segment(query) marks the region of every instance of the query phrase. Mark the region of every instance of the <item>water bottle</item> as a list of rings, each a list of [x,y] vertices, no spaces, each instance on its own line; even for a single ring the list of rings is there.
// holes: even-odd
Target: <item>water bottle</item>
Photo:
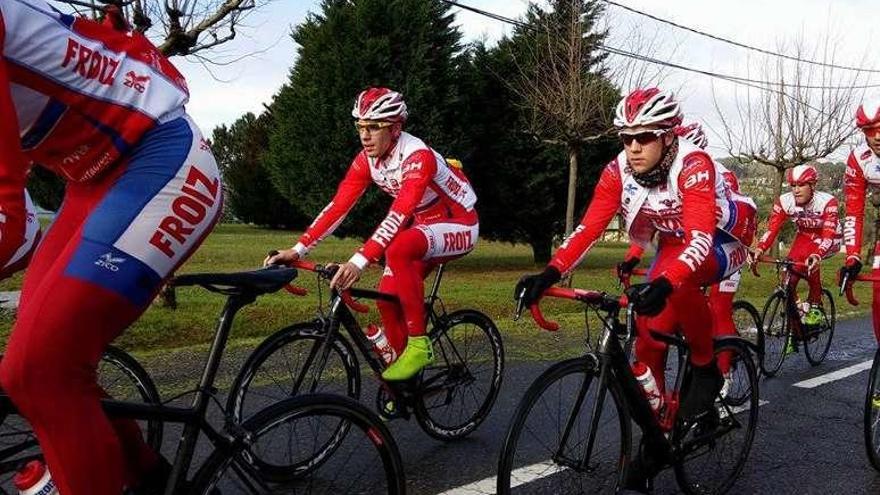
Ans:
[[[372,344],[374,352],[384,361],[386,365],[390,364],[397,359],[397,354],[395,350],[391,345],[381,327],[374,324],[368,324],[366,331],[366,335]]]
[[[13,484],[19,491],[19,495],[60,495],[46,466],[38,460],[28,462],[25,467],[16,474],[13,480]]]
[[[651,372],[650,368],[642,362],[637,361],[632,364],[633,373],[641,386],[650,405],[655,413],[659,411],[663,403],[663,397],[659,390],[656,381]]]

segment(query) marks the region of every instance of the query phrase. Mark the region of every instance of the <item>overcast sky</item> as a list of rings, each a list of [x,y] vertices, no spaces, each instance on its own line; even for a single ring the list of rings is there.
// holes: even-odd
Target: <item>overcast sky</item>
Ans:
[[[832,32],[837,50],[835,64],[880,68],[872,53],[876,38],[871,31],[878,12],[876,0],[742,0],[736,1],[678,0],[671,2],[616,0],[622,4],[686,25],[747,44],[776,50],[779,42],[802,36],[813,41]],[[318,0],[276,0],[264,10],[252,16],[238,38],[225,47],[221,56],[230,59],[253,52],[259,53],[227,66],[211,67],[212,75],[198,63],[178,59],[174,61],[187,77],[192,95],[188,109],[197,122],[208,132],[216,125],[232,122],[247,111],[258,112],[285,81],[296,56],[296,47],[289,35],[291,28],[302,21],[308,13],[319,8]],[[673,28],[609,5],[606,18],[611,35],[607,45],[625,47],[634,28],[646,34],[660,47],[652,52],[655,58],[710,71],[757,79],[762,78],[749,68],[766,58],[758,54]],[[688,117],[705,122],[709,128],[721,130],[713,98],[714,92],[725,114],[733,114],[736,88],[733,84],[690,73],[668,69],[663,84],[676,90],[683,100]],[[466,42],[484,38],[491,42],[509,31],[510,27],[498,21],[455,8],[457,21]],[[527,0],[458,0],[463,3],[510,17],[519,17],[526,10]],[[880,84],[879,73],[861,75],[861,83]],[[713,153],[723,153],[718,137],[710,133]],[[840,72],[834,75],[844,79],[852,73]]]

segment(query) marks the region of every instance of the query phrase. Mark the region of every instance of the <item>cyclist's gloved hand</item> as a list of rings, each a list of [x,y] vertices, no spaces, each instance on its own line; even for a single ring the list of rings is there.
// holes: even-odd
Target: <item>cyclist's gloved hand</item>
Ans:
[[[617,273],[618,278],[622,278],[631,275],[633,270],[640,262],[640,258],[636,257],[631,257],[622,262],[620,262],[616,265]]]
[[[862,268],[862,262],[858,259],[853,257],[847,259],[846,264],[840,268],[839,273],[839,279],[842,283],[843,278],[847,276],[850,282],[855,281],[856,276],[859,274]]]
[[[633,304],[636,312],[645,316],[654,316],[660,313],[665,307],[667,298],[673,289],[672,284],[664,277],[660,277],[648,283],[638,284],[633,285],[626,291],[626,295]]]
[[[555,267],[547,266],[542,273],[523,276],[517,283],[514,294],[514,299],[518,300],[522,297],[524,306],[530,306],[538,300],[546,289],[552,286],[561,279],[561,274]]]

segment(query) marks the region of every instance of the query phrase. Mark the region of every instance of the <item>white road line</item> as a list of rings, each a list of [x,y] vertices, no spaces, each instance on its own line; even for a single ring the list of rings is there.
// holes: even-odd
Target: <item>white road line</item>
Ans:
[[[846,378],[871,368],[873,360],[870,359],[863,362],[829,373],[795,383],[793,386],[801,388],[812,388]]]
[[[559,465],[549,460],[541,462],[519,468],[511,472],[511,488],[532,482],[536,480],[559,472]],[[469,484],[458,487],[439,493],[438,495],[478,495],[495,494],[497,485],[496,477],[492,476]],[[733,413],[737,414],[749,409],[749,405],[744,405],[732,408]],[[770,403],[765,400],[759,400],[758,406],[760,407]]]

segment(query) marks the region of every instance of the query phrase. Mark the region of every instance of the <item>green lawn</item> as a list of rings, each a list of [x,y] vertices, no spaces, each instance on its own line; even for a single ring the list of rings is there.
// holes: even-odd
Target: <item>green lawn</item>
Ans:
[[[531,250],[528,246],[482,241],[472,254],[449,265],[441,291],[448,308],[472,307],[488,313],[502,331],[508,355],[511,359],[558,358],[563,353],[577,352],[583,339],[584,313],[579,305],[568,302],[548,303],[544,314],[562,323],[562,329],[555,335],[538,329],[528,316],[514,323],[512,293],[515,282],[522,274],[539,270],[531,261]],[[178,290],[178,310],[153,307],[118,340],[120,345],[138,354],[169,348],[203,345],[210,340],[224,298],[194,287]],[[266,230],[249,226],[228,224],[218,226],[202,247],[182,269],[181,273],[247,270],[258,267],[268,249],[291,246],[297,237],[294,233]],[[297,282],[313,291],[308,297],[295,297],[283,292],[266,296],[244,310],[236,321],[232,337],[237,345],[250,346],[282,326],[308,318],[315,314],[316,302],[314,290],[316,284],[313,275],[305,272]],[[600,244],[594,248],[574,277],[574,286],[617,292],[611,269],[623,256],[626,247],[621,244]],[[745,275],[738,297],[748,299],[760,309],[775,283],[772,267],[764,265],[762,278]],[[329,238],[317,249],[312,258],[317,261],[346,260],[360,244],[355,240]],[[865,303],[854,309],[838,298],[838,312],[867,311],[870,294],[867,286],[862,286],[858,295]],[[824,272],[825,284],[832,285],[838,261],[834,260],[826,265]],[[373,286],[381,271],[371,267],[361,285]],[[21,277],[17,276],[0,284],[0,290],[12,290],[20,287]],[[11,317],[0,320],[0,335],[4,340],[11,326]],[[379,319],[377,313],[372,311],[363,318]]]

